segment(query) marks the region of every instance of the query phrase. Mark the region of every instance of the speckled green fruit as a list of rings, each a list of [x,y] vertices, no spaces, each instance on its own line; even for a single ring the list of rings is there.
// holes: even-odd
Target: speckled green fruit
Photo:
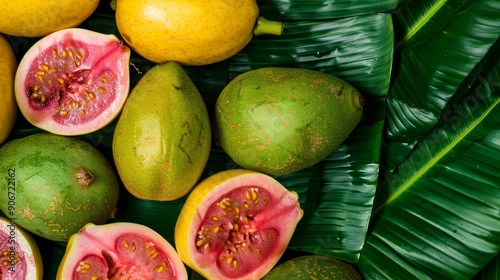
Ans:
[[[333,279],[346,280],[361,280],[362,277],[352,264],[347,263],[333,258],[319,255],[308,255],[294,258],[282,263],[275,267],[262,279],[265,280],[273,280],[290,279],[299,280],[322,279],[328,279],[335,280]]]
[[[315,164],[324,159],[342,143],[357,125],[361,119],[365,100],[356,88],[341,79],[318,71],[295,68],[268,67],[249,71],[240,75],[231,81],[222,91],[216,103],[215,114],[215,126],[216,141],[228,154],[233,160],[244,168],[278,176],[295,172]]]
[[[168,201],[177,199],[188,193],[198,181],[207,163],[211,145],[211,133],[208,113],[201,95],[180,64],[176,62],[168,62],[151,68],[141,79],[128,98],[115,129],[112,146],[113,150],[113,157],[120,177],[124,185],[131,194],[139,198],[150,200]]]
[[[22,138],[9,141],[0,147],[0,171],[3,185],[0,189],[0,209],[19,226],[35,234],[50,240],[65,242],[86,224],[90,222],[98,224],[102,224],[115,215],[119,192],[118,180],[110,163],[95,147],[84,141],[73,138],[46,133],[39,133]]]

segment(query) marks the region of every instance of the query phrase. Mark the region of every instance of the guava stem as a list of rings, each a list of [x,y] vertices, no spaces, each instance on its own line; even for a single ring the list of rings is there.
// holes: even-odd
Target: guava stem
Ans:
[[[75,174],[75,178],[77,182],[80,187],[88,187],[93,180],[94,178],[93,174],[91,172],[87,171],[82,168],[80,168]]]
[[[283,32],[284,28],[284,24],[281,22],[268,20],[261,16],[259,16],[257,20],[256,26],[255,26],[253,31],[254,35],[270,34],[271,35],[281,35]]]
[[[115,11],[116,11],[116,0],[111,0],[110,5],[111,9]]]

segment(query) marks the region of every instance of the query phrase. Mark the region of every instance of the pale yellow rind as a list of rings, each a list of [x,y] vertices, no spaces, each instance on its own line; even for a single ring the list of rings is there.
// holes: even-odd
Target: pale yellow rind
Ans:
[[[14,125],[18,112],[18,108],[14,92],[14,86],[15,72],[17,68],[17,63],[14,52],[6,38],[0,34],[0,125],[0,144],[2,144],[8,137]]]
[[[70,0],[46,0],[42,1],[38,0],[23,1],[19,0],[14,1],[10,0],[0,0],[0,5],[2,8],[2,17],[0,17],[0,33],[16,36],[25,37],[41,37],[58,30],[78,26],[93,13],[99,4],[99,0],[82,0],[78,1]]]
[[[240,51],[252,39],[253,31],[259,12],[255,0],[224,1],[218,0],[168,0],[164,1],[146,0],[116,0],[116,23],[120,33],[129,46],[146,59],[158,63],[169,61],[176,61],[184,65],[203,65],[218,62],[230,57]]]

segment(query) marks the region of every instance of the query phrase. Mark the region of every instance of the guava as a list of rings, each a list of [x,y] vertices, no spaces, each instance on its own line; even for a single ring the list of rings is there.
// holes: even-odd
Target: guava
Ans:
[[[64,255],[59,267],[56,280],[129,279],[158,280],[169,279],[177,279],[182,280],[187,279],[187,271],[172,245],[155,231],[148,227],[136,223],[124,222],[118,222],[101,225],[88,224],[70,238]]]
[[[71,235],[75,233],[88,223],[101,224],[115,216],[119,193],[118,180],[112,165],[102,153],[89,143],[75,138],[42,132],[21,138],[11,140],[0,146],[0,177],[4,183],[4,187],[0,189],[0,209],[19,226],[34,234],[50,240],[61,242],[67,242]]]
[[[276,266],[267,274],[261,280],[273,280],[290,279],[299,280],[322,279],[362,280],[363,279],[361,275],[357,270],[353,264],[330,257],[321,255],[303,255],[303,256],[292,258]]]
[[[95,11],[99,4],[100,0],[81,0],[77,1],[71,0],[45,0],[43,1],[2,1],[2,15],[0,18],[0,33],[22,37],[41,37],[53,32],[67,28],[75,27],[79,25]]]
[[[54,134],[65,135],[81,135],[90,133],[102,128],[113,120],[120,112],[128,95],[129,87],[129,67],[130,49],[126,46],[114,35],[108,35],[80,28],[70,28],[51,33],[38,41],[25,53],[20,62],[15,76],[15,89],[16,99],[21,112],[28,121],[35,126]]]
[[[243,0],[239,1],[227,0],[194,0],[190,1],[176,0],[157,1],[153,0],[116,0],[116,24],[120,33],[128,45],[140,55],[149,60],[158,63],[163,63],[169,61],[176,61],[184,65],[204,65],[219,62],[232,56],[245,47],[253,37],[255,28],[255,34],[281,34],[283,27],[282,23],[270,21],[260,18],[258,6],[255,0]]]
[[[275,176],[287,175],[313,165],[324,159],[331,153],[345,140],[358,124],[362,116],[365,99],[355,87],[341,79],[319,71],[297,68],[273,67],[265,67],[242,73],[227,84],[217,99],[215,108],[214,127],[216,141],[233,160],[242,167]]]
[[[233,169],[220,172],[210,176],[197,185],[189,195],[180,213],[175,228],[175,242],[178,253],[183,262],[201,275],[208,279],[259,279],[267,273],[278,261],[285,251],[298,223],[303,215],[296,193],[288,190],[273,178],[262,173],[241,169]]]
[[[165,201],[175,200],[187,194],[198,181],[207,163],[211,146],[211,133],[209,117],[204,101],[200,93],[180,64],[174,61],[153,66],[141,79],[131,93],[119,118],[115,128],[112,144],[113,158],[121,180],[128,191],[135,196],[143,199]]]
[[[39,248],[36,242],[30,234],[18,226],[14,221],[0,215],[0,279],[7,280],[41,280],[43,275],[43,267],[41,255]]]
[[[14,80],[17,67],[17,61],[14,52],[7,39],[0,34],[0,111],[0,144],[2,144],[9,136],[14,126],[18,111],[18,107],[16,103],[14,92]]]

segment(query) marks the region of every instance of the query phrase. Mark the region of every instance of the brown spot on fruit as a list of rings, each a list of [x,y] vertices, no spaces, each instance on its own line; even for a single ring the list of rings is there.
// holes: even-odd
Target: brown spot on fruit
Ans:
[[[94,175],[89,171],[87,171],[80,167],[80,168],[75,174],[75,178],[77,182],[80,187],[88,187],[94,179]]]

